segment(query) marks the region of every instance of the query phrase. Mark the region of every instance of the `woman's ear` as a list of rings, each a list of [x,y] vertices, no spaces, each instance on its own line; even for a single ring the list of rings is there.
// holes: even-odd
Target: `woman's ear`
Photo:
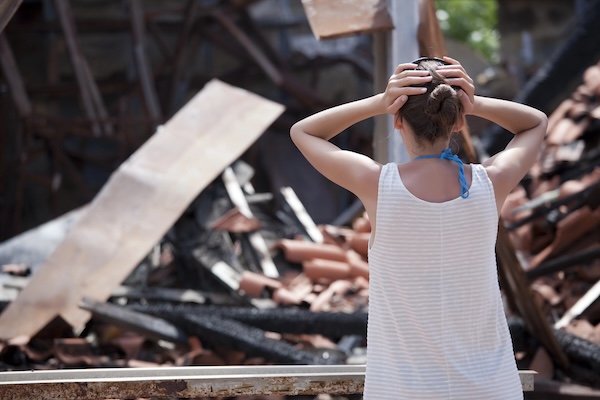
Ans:
[[[464,128],[466,124],[465,115],[463,114],[455,124],[452,131],[454,132],[458,132],[462,130]]]
[[[395,115],[394,113],[393,125],[394,123],[394,128],[401,131],[403,127],[403,121],[401,115],[400,117],[400,113],[396,113]]]

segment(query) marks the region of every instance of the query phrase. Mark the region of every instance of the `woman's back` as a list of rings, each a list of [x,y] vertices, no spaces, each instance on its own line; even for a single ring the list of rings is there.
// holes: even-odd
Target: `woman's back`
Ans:
[[[482,165],[473,165],[469,196],[465,199],[459,197],[439,203],[422,200],[405,187],[396,164],[387,164],[382,168],[379,180],[375,239],[369,253],[370,275],[370,312],[368,330],[368,354],[365,399],[514,399],[523,398],[498,286],[494,248],[497,228],[496,200],[492,185]]]
[[[389,80],[384,92],[321,111],[296,123],[290,130],[291,138],[312,165],[327,178],[355,194],[363,203],[374,224],[374,242],[370,252],[370,302],[365,400],[402,399],[495,399],[510,400],[523,398],[498,286],[494,250],[497,226],[497,212],[510,192],[525,175],[537,157],[547,127],[547,117],[541,112],[525,105],[498,99],[475,96],[474,82],[457,60],[445,57],[441,59],[422,58],[398,65]],[[399,168],[410,191],[405,188],[396,164],[381,165],[364,155],[341,149],[329,140],[356,123],[384,113],[392,114],[412,162]],[[448,150],[451,133],[463,129],[466,115],[474,115],[497,124],[516,135],[504,151],[489,158],[484,164],[465,168],[463,176],[461,161]]]

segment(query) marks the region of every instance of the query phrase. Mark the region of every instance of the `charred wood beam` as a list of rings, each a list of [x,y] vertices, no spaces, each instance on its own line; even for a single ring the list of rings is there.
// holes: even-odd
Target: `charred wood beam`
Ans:
[[[174,54],[172,48],[171,50],[166,40],[163,35],[161,28],[153,21],[147,21],[146,26],[149,32],[154,38],[157,46],[162,55],[165,60],[169,60],[173,59]]]
[[[183,303],[212,304],[233,305],[240,305],[240,301],[225,293],[212,293],[204,292],[188,289],[181,289],[158,287],[140,287],[120,286],[111,292],[111,298],[125,298],[129,300],[136,300],[168,302]]]
[[[82,33],[113,33],[118,34],[130,31],[130,21],[128,18],[118,17],[104,18],[100,17],[83,17],[77,19],[78,31]],[[156,15],[151,11],[146,11],[144,19],[148,27],[154,26],[171,33],[180,32],[181,26],[185,20],[182,7],[174,7],[169,13],[169,17],[162,18],[162,15]],[[61,30],[61,26],[57,22],[45,21],[27,22],[13,21],[4,31],[10,34],[21,34],[35,32],[57,32]],[[271,29],[278,29],[294,27],[308,26],[306,19],[302,18],[288,20],[260,19],[255,22],[260,28]],[[197,17],[205,17],[209,13],[201,11]],[[6,0],[9,1],[23,1],[21,0]],[[177,16],[178,13],[181,17]]]
[[[162,115],[156,92],[154,85],[154,81],[150,65],[147,58],[145,49],[146,43],[145,25],[141,0],[130,0],[130,12],[133,42],[133,51],[137,69],[138,76],[142,89],[144,101],[148,113],[154,124],[158,125],[162,119]]]
[[[530,270],[526,271],[526,275],[529,281],[532,281],[542,276],[549,275],[579,265],[588,263],[599,258],[600,258],[600,246],[594,246],[578,252],[557,257],[545,262]]]
[[[302,334],[319,334],[334,338],[339,338],[346,335],[353,335],[366,336],[367,313],[363,312],[349,313],[318,313],[301,309],[285,308],[257,309],[245,307],[204,306],[188,304],[184,305],[158,304],[152,305],[133,305],[129,306],[134,310],[166,318],[170,315],[184,315],[188,314],[199,315],[211,315],[233,320],[268,331],[283,333]]]
[[[273,362],[295,364],[327,364],[325,360],[309,352],[301,350],[286,342],[266,337],[264,330],[216,315],[175,313],[169,315],[167,319],[180,326],[189,334],[198,336],[204,342],[214,345],[221,345],[242,351],[252,356],[262,356]]]
[[[198,13],[200,9],[200,2],[193,0],[188,0],[183,13],[183,20],[174,53],[173,57],[171,58],[172,68],[171,78],[169,83],[166,109],[172,114],[177,108],[178,104],[177,100],[178,96],[179,84],[183,70],[186,64],[185,62],[187,53],[186,51],[195,52],[198,42],[198,32],[194,32],[194,22],[196,21]],[[191,41],[192,43],[186,50],[186,45]],[[194,37],[189,37],[194,34],[195,33]]]
[[[283,58],[279,52],[275,50],[267,38],[263,34],[256,20],[249,14],[248,10],[244,8],[239,10],[239,19],[238,24],[244,27],[254,39],[256,43],[279,68],[290,69],[287,60]]]
[[[289,72],[278,68],[267,56],[229,17],[222,13],[215,10],[212,15],[232,36],[245,50],[250,56],[260,67],[273,83],[280,87],[292,95],[301,103],[310,110],[319,110],[328,105],[328,102],[319,95],[313,90],[308,89],[304,83],[299,82],[295,76]]]
[[[222,13],[214,10],[213,16],[232,36],[248,53],[253,60],[257,63],[269,78],[272,81],[278,86],[283,83],[283,77],[281,71],[274,64],[229,17]]]
[[[539,306],[533,299],[533,294],[523,271],[521,264],[517,258],[506,229],[500,220],[496,250],[500,264],[498,270],[499,275],[503,289],[509,299],[512,308],[519,313],[526,323],[528,328],[531,332],[549,352],[558,364],[565,368],[569,367],[569,361],[553,333],[548,323],[545,319]]]
[[[524,393],[524,400],[591,400],[600,398],[600,390],[580,385],[541,378],[536,377],[534,380],[535,382],[535,390],[533,391]]]
[[[559,174],[561,184],[562,183],[568,180],[577,179],[584,175],[589,173],[595,169],[600,163],[600,148],[596,147],[589,150],[578,160],[576,162],[565,165],[561,163],[555,164],[551,170],[542,173],[540,177],[545,180],[548,180]]]
[[[0,4],[0,33],[2,32],[17,10],[22,2],[22,0],[3,0]]]
[[[591,185],[579,192],[558,200],[549,205],[544,204],[534,210],[530,215],[507,226],[506,229],[511,231],[529,223],[539,218],[547,215],[561,207],[568,204],[573,203],[569,208],[569,213],[584,206],[589,206],[593,209],[597,208],[600,202],[600,182]],[[563,219],[568,213],[564,213],[562,217],[557,215],[552,218],[552,222],[556,223]]]
[[[88,64],[83,55],[78,43],[76,30],[74,21],[69,4],[66,0],[55,0],[55,7],[65,38],[66,43],[78,84],[80,88],[83,105],[87,115],[91,120],[106,119],[108,114],[97,86],[92,75]],[[101,133],[112,134],[112,127],[108,124],[101,126],[98,124],[93,124],[93,130],[96,135],[100,135]]]
[[[136,332],[153,339],[160,340],[166,340],[171,342],[185,344],[188,338],[185,332],[170,322],[157,317],[135,311],[131,309],[114,305],[109,303],[102,303],[89,298],[84,297],[78,307],[91,312],[94,318],[107,322],[122,328]]]
[[[552,329],[552,333],[568,358],[570,364],[568,368],[561,367],[565,373],[576,382],[583,384],[591,384],[595,386],[600,385],[600,345],[596,344],[572,334],[560,330]],[[511,317],[507,319],[515,351],[527,351],[536,348],[536,342],[523,319],[518,317]]]
[[[12,97],[18,111],[21,117],[29,117],[32,113],[32,105],[28,95],[27,94],[23,80],[19,70],[13,53],[5,34],[0,34],[0,64]]]
[[[555,330],[554,333],[558,341],[576,370],[573,371],[595,386],[600,385],[600,346],[596,344],[577,336],[561,330]]]

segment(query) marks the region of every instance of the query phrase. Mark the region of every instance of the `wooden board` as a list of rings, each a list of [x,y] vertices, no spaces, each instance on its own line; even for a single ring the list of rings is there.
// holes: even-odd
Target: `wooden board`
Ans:
[[[283,106],[214,79],[185,106],[135,153],[119,167],[79,220],[22,292],[0,317],[0,338],[6,339],[21,335],[32,336],[58,314],[77,330],[82,329],[90,314],[76,307],[83,295],[103,302],[160,239],[197,195],[229,165],[242,154],[283,111]]]
[[[325,39],[363,33],[392,30],[394,27],[391,16],[388,11],[388,6],[387,1],[383,0],[302,0],[306,15],[314,35],[319,39]]]

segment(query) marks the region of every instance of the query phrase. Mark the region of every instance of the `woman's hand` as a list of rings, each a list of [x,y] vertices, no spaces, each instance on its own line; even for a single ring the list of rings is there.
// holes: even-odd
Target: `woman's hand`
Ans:
[[[386,113],[395,115],[402,106],[406,103],[409,95],[416,95],[426,93],[426,88],[420,87],[413,87],[412,85],[424,84],[431,81],[432,77],[427,70],[414,70],[418,65],[411,63],[406,63],[398,65],[389,80],[383,96],[383,104]]]
[[[467,73],[463,66],[456,60],[446,56],[442,58],[451,65],[445,65],[439,66],[435,69],[439,74],[446,78],[446,82],[450,85],[455,87],[459,87],[462,89],[457,91],[458,96],[463,106],[465,114],[470,114],[474,108],[474,95],[475,89],[473,80]]]

